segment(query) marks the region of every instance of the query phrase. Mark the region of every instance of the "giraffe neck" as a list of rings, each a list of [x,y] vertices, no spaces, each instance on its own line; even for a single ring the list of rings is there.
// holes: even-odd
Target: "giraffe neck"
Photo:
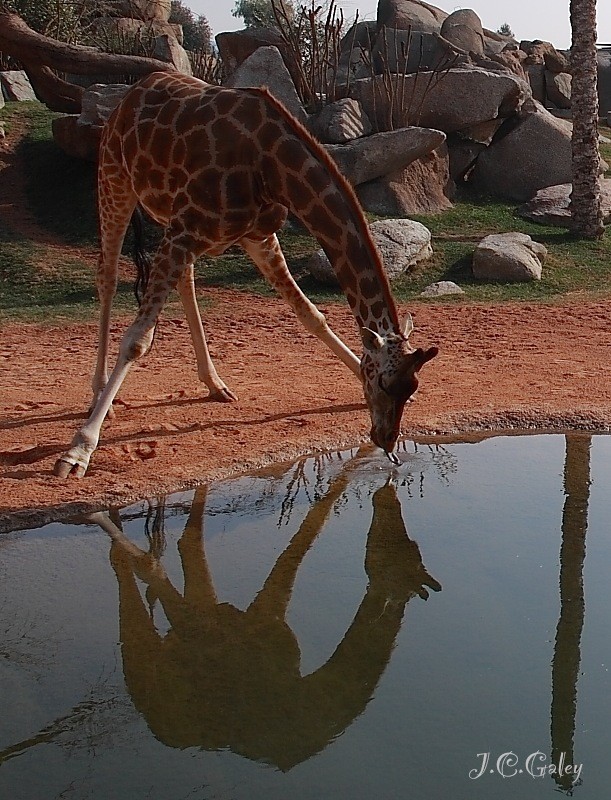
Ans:
[[[300,220],[319,243],[329,259],[359,327],[367,327],[379,333],[400,332],[399,318],[379,252],[374,242],[366,219],[352,188],[323,147],[268,94],[267,98],[283,117],[283,136],[271,152],[267,146],[262,153],[262,177],[269,199],[282,203]]]

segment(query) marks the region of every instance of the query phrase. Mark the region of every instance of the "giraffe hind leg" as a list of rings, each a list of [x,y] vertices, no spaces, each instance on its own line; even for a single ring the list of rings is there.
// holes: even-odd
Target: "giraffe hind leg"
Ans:
[[[112,303],[116,292],[118,277],[118,264],[125,235],[136,204],[136,197],[129,183],[127,174],[119,174],[109,187],[100,179],[98,194],[100,238],[100,250],[96,278],[96,284],[100,307],[98,344],[96,364],[92,380],[93,399],[90,410],[94,408],[98,398],[108,381],[108,357],[110,333],[110,319]],[[107,415],[113,416],[112,406]]]
[[[222,402],[228,402],[237,401],[237,396],[226,386],[217,373],[210,355],[202,323],[195,292],[193,264],[191,264],[182,274],[178,281],[177,288],[180,295],[189,327],[196,356],[199,379],[208,387],[210,394],[210,399]]]

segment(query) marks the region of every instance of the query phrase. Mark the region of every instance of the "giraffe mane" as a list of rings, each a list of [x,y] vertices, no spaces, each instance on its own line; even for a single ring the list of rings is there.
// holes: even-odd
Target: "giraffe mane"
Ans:
[[[342,174],[334,160],[318,139],[287,109],[285,105],[270,92],[267,86],[262,86],[251,90],[263,96],[268,104],[278,111],[285,121],[291,127],[313,155],[323,164],[334,181],[338,189],[344,194],[352,211],[356,223],[371,255],[373,264],[380,281],[383,295],[396,327],[396,333],[400,330],[399,316],[379,250],[374,240],[362,207],[353,187],[347,178]]]

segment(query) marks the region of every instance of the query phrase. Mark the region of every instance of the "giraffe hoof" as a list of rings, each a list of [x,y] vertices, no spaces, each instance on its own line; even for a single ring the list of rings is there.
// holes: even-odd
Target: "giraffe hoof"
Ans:
[[[73,460],[66,457],[62,457],[57,460],[54,467],[53,474],[57,477],[65,479],[72,475],[77,478],[83,478],[87,470],[87,466],[77,462],[75,463]]]
[[[226,387],[222,387],[222,388],[211,390],[209,395],[209,399],[218,402],[222,402],[226,403],[238,401],[238,397],[231,390]]]

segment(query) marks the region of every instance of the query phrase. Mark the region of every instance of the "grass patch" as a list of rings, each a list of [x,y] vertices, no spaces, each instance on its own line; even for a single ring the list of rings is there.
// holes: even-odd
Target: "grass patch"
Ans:
[[[419,297],[423,288],[436,280],[455,280],[466,292],[455,299],[461,302],[550,301],[568,294],[603,296],[611,294],[611,245],[608,236],[597,242],[578,240],[562,228],[541,226],[522,219],[515,214],[515,204],[484,198],[462,197],[447,212],[434,216],[413,217],[428,227],[433,236],[434,257],[395,283],[393,289],[399,301],[439,302]],[[9,131],[16,124],[28,127],[20,150],[27,168],[26,185],[28,206],[39,224],[68,245],[97,246],[97,226],[95,210],[95,165],[67,157],[53,142],[51,132],[52,113],[38,103],[8,104],[0,114]],[[0,279],[3,289],[0,305],[1,316],[54,321],[59,317],[88,318],[97,312],[94,274],[90,266],[76,259],[49,266],[44,244],[25,240],[0,220]],[[476,243],[487,234],[519,230],[549,248],[542,281],[525,284],[486,284],[475,282],[470,271],[471,256]],[[196,266],[197,285],[229,288],[266,296],[275,294],[240,248],[233,247],[222,257],[201,260]],[[320,247],[314,239],[293,225],[279,235],[288,263],[304,292],[316,302],[343,301],[342,292],[316,284],[304,268],[310,255]],[[120,284],[117,300],[119,308],[134,309],[130,284]],[[611,164],[611,143],[601,145],[602,156]],[[159,230],[149,229],[149,243],[159,241]]]
[[[89,264],[77,259],[64,260],[59,264],[49,264],[47,248],[22,239],[0,224],[0,284],[2,288],[0,295],[0,318],[58,322],[60,318],[75,319],[87,319],[97,313],[97,298],[93,271]],[[134,305],[131,283],[121,282],[118,288],[117,306],[127,308]]]
[[[20,115],[29,130],[20,145],[20,155],[27,166],[26,181],[27,200],[29,208],[40,225],[62,239],[66,244],[81,245],[93,245],[97,240],[96,202],[95,198],[96,168],[94,164],[70,157],[61,150],[52,139],[51,126],[53,119],[56,115],[38,103],[19,104],[17,109],[11,108],[13,117]]]

